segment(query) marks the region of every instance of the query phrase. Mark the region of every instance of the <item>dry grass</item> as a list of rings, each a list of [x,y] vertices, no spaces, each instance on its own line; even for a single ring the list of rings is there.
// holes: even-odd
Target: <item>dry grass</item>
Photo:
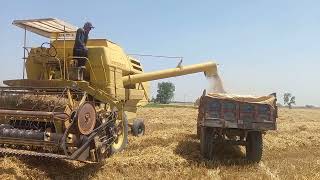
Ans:
[[[243,153],[238,149],[225,149],[224,154],[225,159],[217,161],[207,161],[201,158],[199,150],[199,140],[195,137],[196,129],[196,120],[197,110],[192,108],[168,108],[144,108],[139,111],[139,116],[145,119],[146,125],[146,135],[142,137],[137,138],[130,136],[128,148],[123,152],[115,155],[111,158],[107,159],[104,164],[85,164],[59,160],[41,160],[34,158],[22,158],[6,157],[0,159],[0,179],[7,179],[125,179],[232,179],[320,179],[320,110],[295,109],[291,110],[284,109],[280,109],[278,124],[278,131],[270,132],[265,135],[264,140],[264,153],[262,163],[254,165],[246,164],[242,161]],[[231,155],[235,160],[229,158]]]

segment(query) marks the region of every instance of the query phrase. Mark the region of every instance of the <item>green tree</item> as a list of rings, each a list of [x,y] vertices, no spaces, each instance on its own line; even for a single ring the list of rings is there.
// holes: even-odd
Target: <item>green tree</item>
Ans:
[[[293,97],[291,93],[284,93],[284,99],[283,97],[284,101],[284,104],[287,104],[290,110],[292,108],[292,104],[296,104],[295,97],[294,95]]]
[[[158,87],[156,99],[156,102],[158,102],[162,104],[168,104],[170,101],[174,96],[175,87],[173,83],[169,82],[160,82],[162,83],[158,83]]]

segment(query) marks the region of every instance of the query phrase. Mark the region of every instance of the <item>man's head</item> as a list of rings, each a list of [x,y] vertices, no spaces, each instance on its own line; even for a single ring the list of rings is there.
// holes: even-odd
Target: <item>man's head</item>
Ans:
[[[83,29],[88,32],[92,29],[94,28],[91,22],[86,22],[84,25]]]

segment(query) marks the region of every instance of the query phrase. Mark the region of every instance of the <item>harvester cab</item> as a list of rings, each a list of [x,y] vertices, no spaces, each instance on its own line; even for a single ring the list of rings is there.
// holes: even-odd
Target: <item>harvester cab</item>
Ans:
[[[106,39],[89,39],[87,43],[88,53],[85,70],[78,67],[77,62],[78,57],[73,56],[73,48],[77,27],[63,21],[52,18],[47,19],[15,20],[13,24],[25,30],[25,35],[22,79],[4,81],[5,87],[0,87],[0,153],[50,157],[95,162],[99,162],[113,153],[123,150],[127,146],[128,126],[128,120],[137,136],[144,132],[144,124],[140,121],[136,121],[136,115],[137,107],[148,104],[149,88],[148,81],[189,74],[203,72],[208,76],[213,76],[217,74],[217,67],[215,63],[211,62],[152,72],[145,73],[139,60],[127,55],[119,45]],[[26,34],[27,30],[50,39],[38,47],[26,47]]]

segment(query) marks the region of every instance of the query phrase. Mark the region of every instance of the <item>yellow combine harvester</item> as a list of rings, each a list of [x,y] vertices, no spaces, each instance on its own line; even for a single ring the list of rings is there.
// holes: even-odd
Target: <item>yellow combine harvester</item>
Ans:
[[[48,19],[16,20],[13,24],[24,29],[50,39],[48,43],[44,43],[39,47],[28,48],[24,46],[25,51],[24,62],[23,79],[7,80],[2,83],[8,86],[0,88],[0,153],[7,154],[60,158],[93,162],[98,162],[116,152],[120,151],[127,146],[128,126],[128,120],[135,135],[141,135],[144,130],[143,122],[136,120],[137,106],[147,105],[149,92],[148,81],[200,72],[205,72],[206,76],[214,76],[217,72],[216,64],[211,62],[147,73],[143,73],[143,68],[139,61],[125,54],[120,46],[106,39],[90,39],[87,44],[88,50],[88,57],[85,70],[77,66],[77,57],[72,56],[76,27],[57,19],[49,18]]]

